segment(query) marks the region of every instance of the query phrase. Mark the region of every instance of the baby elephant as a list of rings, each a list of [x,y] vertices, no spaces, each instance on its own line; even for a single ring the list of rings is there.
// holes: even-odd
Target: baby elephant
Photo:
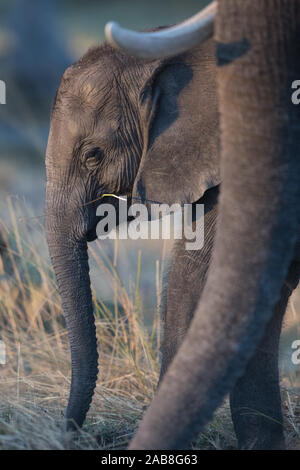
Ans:
[[[101,197],[106,194],[126,195],[129,201],[145,203],[148,208],[157,193],[159,203],[204,203],[205,244],[201,250],[186,252],[184,240],[177,243],[169,273],[163,311],[165,326],[161,378],[175,354],[189,326],[192,314],[199,299],[205,282],[213,244],[217,211],[218,188],[220,183],[219,154],[219,121],[216,91],[216,66],[213,40],[209,39],[189,52],[168,59],[154,60],[137,60],[113,49],[108,44],[92,49],[64,73],[54,102],[46,157],[47,177],[46,202],[46,232],[50,254],[57,280],[70,340],[72,363],[72,380],[65,427],[70,430],[82,425],[91,402],[98,372],[98,358],[86,243],[96,239],[96,226],[100,219],[96,214],[98,206],[104,202],[115,203],[111,196]],[[232,416],[240,448],[276,448],[284,446],[278,374],[278,344],[282,318],[288,298],[298,281],[300,261],[295,261],[292,265],[279,302],[261,343],[243,376],[239,378],[231,395]]]

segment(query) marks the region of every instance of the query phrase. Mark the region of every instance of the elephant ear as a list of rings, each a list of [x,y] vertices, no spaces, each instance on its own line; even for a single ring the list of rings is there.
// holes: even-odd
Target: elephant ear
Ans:
[[[194,202],[201,198],[206,190],[220,183],[219,152],[219,133],[218,110],[216,88],[216,68],[212,41],[208,41],[190,53],[160,63],[147,81],[140,95],[140,114],[144,132],[144,145],[142,159],[133,189],[133,202],[141,202],[147,205],[154,203],[181,204]]]

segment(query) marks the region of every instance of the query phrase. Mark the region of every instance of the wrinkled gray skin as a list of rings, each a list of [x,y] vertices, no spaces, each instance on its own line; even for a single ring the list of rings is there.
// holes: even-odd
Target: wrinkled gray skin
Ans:
[[[240,448],[272,449],[284,447],[278,378],[278,342],[282,319],[289,294],[296,287],[299,277],[300,253],[299,237],[300,217],[300,158],[300,108],[292,104],[290,89],[294,78],[300,75],[300,6],[298,0],[223,0],[218,2],[218,11],[215,29],[221,136],[221,169],[222,185],[218,205],[218,214],[212,258],[200,302],[193,296],[186,306],[185,293],[193,286],[198,293],[202,285],[203,265],[199,270],[199,278],[193,281],[195,260],[182,253],[171,274],[170,285],[174,282],[174,288],[167,297],[167,321],[170,331],[174,320],[180,311],[178,343],[183,342],[161,381],[157,392],[129,448],[134,449],[181,449],[188,445],[190,439],[203,428],[227,393],[231,391],[231,408]],[[147,187],[148,198],[153,194],[149,172],[141,176]],[[161,197],[165,190],[157,176],[154,186],[157,197]],[[193,313],[190,327],[182,341],[186,325],[183,319],[191,317]],[[185,285],[178,292],[179,278]],[[175,350],[165,347],[173,357]],[[140,181],[136,185],[138,193]]]
[[[91,50],[78,62],[65,71],[53,107],[46,159],[47,175],[46,204],[46,232],[49,249],[57,280],[70,340],[72,365],[72,382],[66,417],[68,430],[82,425],[92,398],[98,370],[98,360],[88,262],[87,242],[96,239],[97,206],[103,202],[115,203],[116,199],[101,196],[106,193],[131,196],[141,162],[147,167],[148,160],[161,162],[161,167],[156,169],[164,176],[164,185],[172,190],[175,202],[195,202],[210,188],[219,184],[217,98],[215,92],[216,73],[213,42],[209,41],[192,52],[171,60],[144,62],[129,58],[106,45]],[[198,132],[199,120],[203,129],[202,134]],[[155,176],[156,168],[148,170]],[[170,198],[164,198],[160,202],[168,202]]]
[[[165,329],[161,379],[181,343],[191,320],[205,283],[211,254],[216,222],[218,186],[220,182],[218,155],[218,119],[216,85],[216,68],[212,41],[208,41],[191,52],[168,61],[138,62],[106,46],[91,51],[82,60],[66,71],[57,95],[53,111],[47,153],[47,240],[58,283],[70,338],[72,361],[72,383],[66,418],[68,429],[82,425],[91,401],[97,374],[97,350],[91,296],[86,242],[95,239],[96,208],[103,200],[88,205],[105,193],[126,194],[146,203],[153,200],[166,203],[199,201],[205,203],[205,243],[203,249],[195,252],[186,252],[182,241],[175,248],[163,310]],[[282,319],[288,296],[298,282],[299,266],[296,261],[288,274],[288,283],[282,289],[281,299],[274,311],[268,332],[232,391],[231,400],[234,423],[240,447],[270,448],[283,445],[278,377],[278,341]],[[169,436],[159,444],[145,432],[132,448],[177,448]],[[222,338],[222,321],[215,326],[215,336]],[[245,406],[261,414],[243,414]],[[192,400],[182,411],[193,407]],[[170,421],[168,432],[174,426]],[[185,434],[185,441],[192,436]]]
[[[284,441],[278,364],[279,342],[282,323],[289,297],[298,284],[300,272],[300,257],[298,252],[291,264],[280,294],[280,298],[273,309],[273,314],[254,354],[231,390],[230,397],[231,413],[239,449],[282,449],[286,446]],[[216,201],[218,193],[218,189],[213,189],[206,192],[201,201],[205,204],[206,209],[205,220],[205,243],[202,250],[186,253],[183,240],[177,243],[168,278],[168,286],[163,305],[163,314],[165,321],[165,336],[162,349],[162,365],[160,378],[161,382],[168,367],[181,345],[193,317],[204,288],[214,241],[216,226],[217,206]],[[223,341],[221,328],[216,328],[216,337]],[[184,415],[193,405],[193,400],[190,405],[185,402]],[[146,447],[156,449],[159,445],[151,446],[148,437]],[[177,444],[171,447],[177,449],[183,449],[182,444]],[[219,359],[217,351],[213,358],[217,363]],[[142,448],[133,441],[132,448]],[[161,449],[170,448],[162,444]],[[171,435],[171,424],[168,428]],[[138,433],[135,439],[140,438]],[[189,437],[194,437],[192,432]],[[246,296],[245,291],[241,295]]]

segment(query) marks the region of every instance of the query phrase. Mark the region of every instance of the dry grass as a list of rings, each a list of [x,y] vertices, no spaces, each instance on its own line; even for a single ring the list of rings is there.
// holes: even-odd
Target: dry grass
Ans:
[[[68,441],[61,431],[64,410],[67,402],[70,383],[70,361],[67,335],[53,273],[46,255],[46,247],[41,219],[22,219],[25,210],[17,207],[10,201],[10,230],[2,223],[1,231],[9,249],[3,253],[0,295],[0,339],[6,343],[7,365],[1,365],[0,390],[0,449],[63,449],[73,447],[85,449],[125,448],[145,408],[153,397],[159,370],[160,319],[156,308],[150,327],[145,326],[140,290],[141,268],[141,252],[136,253],[138,260],[135,281],[128,289],[119,276],[116,253],[110,258],[104,250],[94,245],[90,252],[93,262],[110,282],[113,295],[111,303],[105,303],[94,292],[97,335],[99,340],[100,372],[93,402],[84,426],[76,443]],[[232,448],[236,446],[227,402],[224,404],[206,430],[194,444],[194,448]],[[299,398],[294,390],[285,393],[286,429],[290,449],[299,446],[300,420]],[[159,296],[154,303],[158,305],[165,251],[156,262],[157,269],[153,281]]]

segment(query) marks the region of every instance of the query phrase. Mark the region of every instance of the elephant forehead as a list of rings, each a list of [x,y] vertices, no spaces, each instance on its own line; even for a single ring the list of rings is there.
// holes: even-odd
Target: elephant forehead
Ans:
[[[77,92],[67,95],[61,113],[63,115],[69,129],[73,134],[80,133],[85,130],[90,130],[94,128],[101,128],[101,134],[105,133],[103,129],[108,128],[115,132],[118,128],[119,124],[122,120],[122,106],[114,89],[104,88],[95,88],[91,82],[85,82]]]
[[[112,118],[111,114],[107,112],[103,109],[99,114],[96,120],[94,114],[90,112],[77,112],[72,108],[64,108],[61,112],[57,111],[52,117],[46,154],[46,163],[52,165],[58,166],[64,169],[68,166],[74,157],[76,148],[78,149],[87,142],[90,146],[94,145],[103,149],[113,147],[113,144],[119,131],[119,119]]]
[[[114,74],[109,68],[105,69],[101,63],[99,66],[86,69],[80,73],[77,73],[69,83],[68,90],[73,97],[79,99],[84,100],[84,102],[93,105],[100,99],[105,99],[106,95],[112,93],[115,82],[115,78]]]
[[[73,116],[76,121],[76,115],[88,117],[93,111],[102,107],[113,99],[114,93],[114,78],[112,73],[104,70],[102,66],[86,68],[82,68],[79,66],[73,66],[65,72],[59,88],[55,102],[54,110],[62,114],[69,114],[71,121]]]

